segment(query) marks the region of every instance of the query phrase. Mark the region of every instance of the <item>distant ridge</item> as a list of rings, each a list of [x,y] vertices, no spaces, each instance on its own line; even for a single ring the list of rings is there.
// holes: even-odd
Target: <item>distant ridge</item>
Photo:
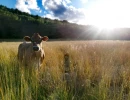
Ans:
[[[43,18],[37,15],[33,15],[23,12],[22,12],[17,9],[13,9],[5,7],[7,6],[0,5],[0,39],[22,39],[25,35],[29,35],[30,37],[33,33],[37,32],[41,34],[42,35],[46,35],[51,39],[75,39],[94,40],[130,40],[130,29],[128,28],[117,28],[110,30],[104,30],[106,29],[100,30],[96,27],[88,25],[79,25],[74,23],[70,23],[66,20],[63,20],[61,21],[57,19],[53,20],[48,18]]]

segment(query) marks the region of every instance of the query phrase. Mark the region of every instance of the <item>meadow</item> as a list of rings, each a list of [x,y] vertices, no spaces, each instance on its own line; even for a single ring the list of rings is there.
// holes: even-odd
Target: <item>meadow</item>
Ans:
[[[104,40],[98,41],[93,41],[53,41],[43,42],[44,49],[46,54],[44,61],[39,71],[34,66],[30,67],[26,67],[22,65],[18,62],[17,57],[18,45],[22,42],[1,42],[0,45],[0,100],[130,100],[130,41],[108,41]]]

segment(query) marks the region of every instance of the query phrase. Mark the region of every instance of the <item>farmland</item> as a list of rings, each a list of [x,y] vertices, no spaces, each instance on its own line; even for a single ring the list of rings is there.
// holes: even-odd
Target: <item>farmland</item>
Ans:
[[[26,67],[22,65],[18,62],[17,57],[18,45],[22,42],[1,42],[0,45],[0,100],[130,100],[130,41],[122,41],[102,40],[98,41],[97,39],[92,41],[53,41],[43,42],[44,49],[46,54],[44,61],[39,71],[34,66],[30,67]]]

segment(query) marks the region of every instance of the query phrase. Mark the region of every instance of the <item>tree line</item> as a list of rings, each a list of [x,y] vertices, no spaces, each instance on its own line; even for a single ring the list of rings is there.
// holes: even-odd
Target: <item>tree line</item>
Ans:
[[[99,29],[94,26],[88,25],[79,25],[74,23],[70,23],[66,20],[62,20],[62,21],[57,19],[53,20],[48,18],[43,18],[37,15],[33,15],[23,12],[22,12],[17,9],[7,8],[6,6],[0,5],[0,39],[20,39],[27,35],[31,36],[34,33],[39,33],[42,35],[46,35],[51,39],[83,39],[87,40],[98,39],[116,39],[129,40],[130,38],[130,29],[128,28],[120,28],[114,29],[110,31],[104,30],[97,30]]]

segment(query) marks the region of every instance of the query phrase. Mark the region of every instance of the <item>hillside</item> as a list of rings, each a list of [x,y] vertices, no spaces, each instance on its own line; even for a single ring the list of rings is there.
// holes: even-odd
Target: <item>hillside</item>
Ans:
[[[56,36],[57,38],[56,33],[57,33],[56,30],[56,26],[60,25],[65,23],[65,21],[52,20],[47,18],[41,18],[40,16],[36,15],[31,15],[27,13],[22,12],[16,9],[10,9],[4,6],[0,5],[0,38],[21,38],[25,35],[30,35],[35,32],[38,32],[43,34],[48,35],[55,38]]]
[[[9,39],[13,38],[11,39],[23,38],[23,36],[27,35],[31,36],[33,33],[37,32],[41,34],[42,35],[47,35],[49,38],[54,39],[59,39],[57,38],[64,39],[90,39],[116,39],[129,40],[130,38],[130,29],[128,28],[116,29],[110,30],[112,31],[104,30],[100,30],[93,26],[89,26],[79,25],[72,23],[70,23],[66,20],[61,21],[56,19],[54,20],[52,20],[48,18],[43,18],[37,15],[31,15],[27,13],[19,11],[20,10],[15,9],[11,9],[4,6],[0,5],[0,39],[6,38]]]

